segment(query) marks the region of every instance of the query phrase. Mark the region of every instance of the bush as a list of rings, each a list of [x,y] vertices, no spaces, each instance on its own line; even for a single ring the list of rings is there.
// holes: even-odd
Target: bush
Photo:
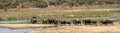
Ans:
[[[10,3],[13,3],[9,0],[0,0],[0,9],[2,9],[9,6]]]
[[[34,1],[35,6],[39,8],[44,8],[48,7],[47,3],[44,1]]]
[[[6,4],[5,3],[0,3],[0,9],[6,8],[5,7]]]
[[[60,5],[59,1],[53,0],[54,1],[49,1],[49,5]]]
[[[48,5],[60,5],[61,6],[67,5],[67,6],[80,6],[80,5],[86,5],[88,7],[88,5],[95,5],[96,4],[96,2],[99,2],[97,3],[98,5],[101,4],[103,2],[107,4],[113,4],[115,3],[120,5],[120,0],[106,0],[105,2],[104,0],[48,0],[48,1],[45,1],[45,0],[0,0],[0,9],[4,9],[5,6],[6,8],[17,8],[17,6],[20,6],[20,3],[22,7],[25,8],[27,5],[28,7],[38,7],[38,8],[45,8],[48,7]],[[23,6],[23,5],[26,5],[26,6]],[[116,1],[114,2],[114,1]],[[48,4],[48,3],[50,3]],[[47,2],[48,2],[48,3]],[[29,4],[29,5],[28,5]]]
[[[0,21],[3,20],[0,16]]]
[[[118,2],[116,3],[120,5],[120,0],[116,0]]]

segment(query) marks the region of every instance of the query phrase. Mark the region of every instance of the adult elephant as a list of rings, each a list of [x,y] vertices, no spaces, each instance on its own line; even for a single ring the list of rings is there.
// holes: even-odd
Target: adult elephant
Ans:
[[[98,23],[94,20],[88,19],[86,19],[82,21],[86,24],[85,25],[97,24],[95,23]]]
[[[105,25],[112,24],[113,24],[113,21],[111,20],[101,20],[101,23]]]
[[[43,19],[42,22],[42,24],[48,24],[49,23],[47,19]]]
[[[75,19],[74,21],[73,19],[73,24],[77,25],[82,23],[81,22],[79,19]]]
[[[59,20],[59,23],[62,24],[70,24],[70,22],[66,20]]]
[[[57,24],[58,22],[58,20],[54,19],[46,19],[42,20],[42,23],[45,24]]]

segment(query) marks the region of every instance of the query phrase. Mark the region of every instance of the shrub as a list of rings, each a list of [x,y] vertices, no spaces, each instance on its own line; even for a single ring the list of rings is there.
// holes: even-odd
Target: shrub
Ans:
[[[0,16],[0,21],[3,20]]]
[[[55,0],[51,1],[49,1],[49,5],[60,5],[59,1]]]
[[[2,9],[6,6],[5,5],[4,3],[0,3],[0,9]]]
[[[44,1],[34,1],[35,6],[39,8],[44,8],[48,7],[47,3]]]
[[[94,5],[97,4],[100,5],[100,4],[102,5],[101,3],[103,2],[107,4],[119,4],[120,5],[120,0],[106,0],[105,2],[104,0],[49,0],[47,2],[45,0],[0,0],[0,9],[4,9],[4,7],[7,7],[7,8],[17,8],[17,6],[20,6],[20,4],[22,4],[21,6],[23,6],[23,8],[25,8],[25,6],[23,6],[23,4],[29,7],[38,7],[38,8],[45,8],[45,7],[48,7],[48,5],[55,5],[56,6],[56,5],[60,5],[60,6],[66,6],[66,5],[71,7],[71,6],[80,6],[80,5],[86,5],[88,7],[88,5]],[[97,1],[98,3],[96,3]],[[31,3],[33,3],[31,4]],[[48,4],[49,3],[49,4]],[[29,5],[28,4],[29,4]],[[104,5],[104,4],[103,5]],[[119,7],[119,6],[118,7]]]

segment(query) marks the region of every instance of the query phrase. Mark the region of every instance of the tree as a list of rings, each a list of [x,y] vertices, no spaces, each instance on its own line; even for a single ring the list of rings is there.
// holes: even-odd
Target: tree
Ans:
[[[120,4],[120,0],[117,0],[117,4]]]

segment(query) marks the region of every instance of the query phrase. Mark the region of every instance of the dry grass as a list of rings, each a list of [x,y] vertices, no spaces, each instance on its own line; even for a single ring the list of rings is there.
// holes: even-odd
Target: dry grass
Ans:
[[[54,7],[50,6],[52,7],[42,8],[31,8],[27,9],[15,10],[11,9],[6,12],[4,11],[0,11],[0,16],[1,18],[6,20],[11,17],[15,18],[16,19],[29,19],[33,16],[36,16],[42,18],[64,18],[71,17],[69,18],[74,17],[78,17],[76,18],[82,17],[80,18],[86,17],[100,17],[98,16],[102,17],[100,16],[104,17],[108,17],[111,16],[109,17],[113,16],[114,17],[110,11],[110,14],[108,13],[105,14],[110,16],[107,16],[103,15],[102,10],[104,12],[105,11],[118,10],[120,9],[115,7],[115,8],[106,7],[105,5],[104,8],[102,8],[103,6],[99,7],[100,6],[92,6],[88,9],[84,6],[78,7],[74,7],[71,9],[65,9],[61,7]],[[94,12],[99,14],[100,15],[96,15],[95,13],[95,15],[91,14],[94,13]],[[119,15],[115,15],[115,17],[119,17]],[[101,13],[101,14],[97,12],[98,11],[102,12]],[[89,16],[89,11],[91,15]],[[86,14],[88,15],[83,15]]]
[[[20,28],[32,28],[41,27],[54,26],[56,25],[48,24],[0,24],[0,27],[7,28],[17,29]]]
[[[117,26],[66,26],[55,28],[51,28],[43,30],[39,30],[27,32],[28,33],[120,33],[120,25],[115,25]]]
[[[85,11],[107,11],[116,10],[120,10],[117,8],[113,9],[79,9],[71,10],[67,10],[67,12],[74,12]]]

